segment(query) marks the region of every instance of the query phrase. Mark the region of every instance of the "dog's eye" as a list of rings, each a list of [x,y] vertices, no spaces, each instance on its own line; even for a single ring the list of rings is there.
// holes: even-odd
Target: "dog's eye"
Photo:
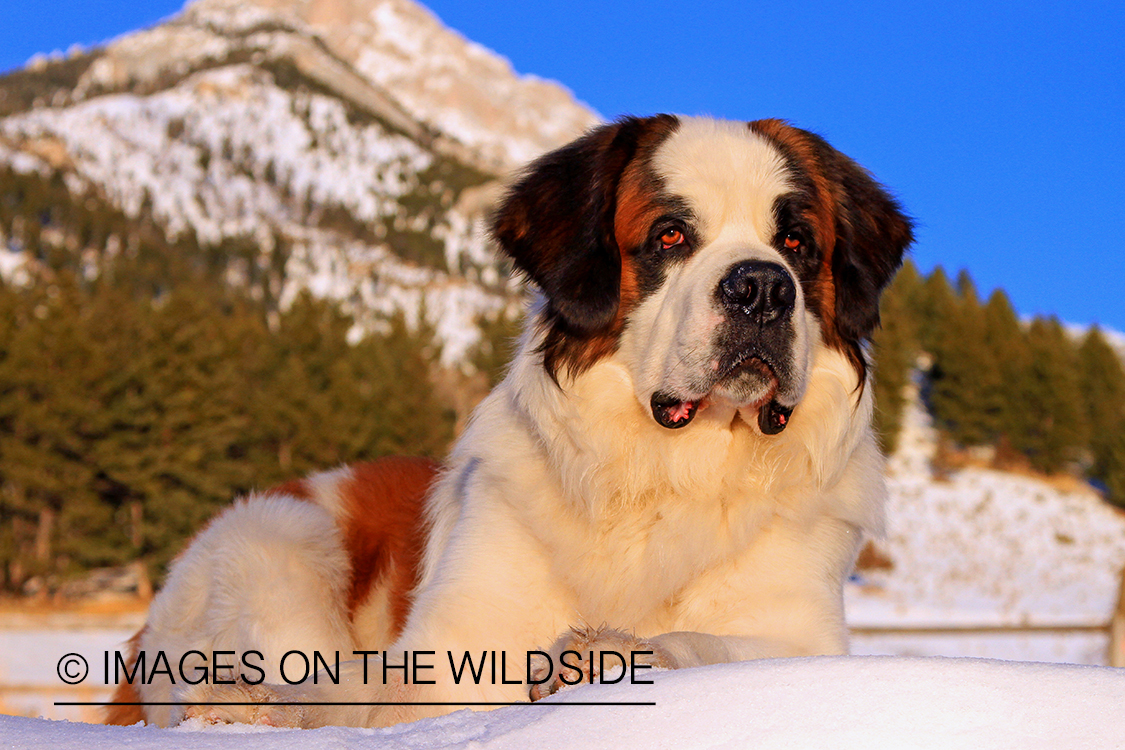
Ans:
[[[661,244],[663,249],[667,250],[673,247],[683,244],[685,240],[683,233],[679,229],[671,228],[664,231],[660,237]]]
[[[802,235],[796,232],[788,232],[783,239],[783,244],[786,249],[794,252],[798,252],[802,250],[805,244]]]

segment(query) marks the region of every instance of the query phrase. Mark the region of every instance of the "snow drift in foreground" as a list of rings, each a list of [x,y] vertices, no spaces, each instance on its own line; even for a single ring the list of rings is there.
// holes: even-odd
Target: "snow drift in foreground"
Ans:
[[[141,726],[111,727],[0,716],[0,734],[8,747],[86,750],[208,748],[237,750],[370,747],[431,750],[451,748],[602,747],[629,748],[781,748],[785,750],[862,748],[947,748],[1094,749],[1125,748],[1125,669],[963,659],[868,657],[816,657],[739,663],[656,674],[652,685],[587,686],[568,690],[540,704],[502,708],[489,712],[461,711],[447,716],[384,729],[325,728],[312,730],[287,730],[239,725],[210,727],[195,723],[168,730]],[[578,702],[655,702],[651,705],[584,706],[563,704]]]

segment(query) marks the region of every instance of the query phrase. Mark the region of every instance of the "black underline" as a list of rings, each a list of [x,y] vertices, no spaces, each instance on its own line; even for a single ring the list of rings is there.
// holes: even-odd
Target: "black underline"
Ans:
[[[178,702],[78,702],[65,701],[52,703],[56,706],[136,706],[140,707],[157,706],[260,706],[521,706],[542,705],[563,706],[567,705],[580,706],[656,706],[656,701],[599,702],[595,701],[540,702],[530,703],[525,701],[513,702],[270,702],[266,703],[244,702],[216,702],[200,703]]]

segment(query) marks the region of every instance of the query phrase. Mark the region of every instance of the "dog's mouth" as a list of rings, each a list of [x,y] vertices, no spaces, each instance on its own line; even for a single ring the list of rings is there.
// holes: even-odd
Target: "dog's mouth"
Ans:
[[[716,384],[715,390],[730,391],[725,387],[718,387],[735,379],[740,371],[750,369],[768,382],[768,390],[753,401],[738,404],[740,408],[750,407],[757,410],[757,424],[763,435],[777,435],[787,427],[794,407],[781,404],[777,399],[778,381],[770,366],[755,357],[751,363],[739,363]],[[658,424],[669,429],[677,429],[685,427],[693,421],[701,407],[706,407],[714,396],[731,403],[741,401],[729,393],[716,394],[712,391],[702,397],[685,399],[670,393],[657,391],[650,397],[650,406],[653,417]]]
[[[761,406],[758,411],[758,425],[764,435],[776,435],[780,433],[787,427],[794,407],[781,405],[775,399],[771,399],[768,403]]]
[[[666,428],[675,429],[687,426],[695,417],[701,400],[681,400],[669,395],[660,392],[652,393],[650,403],[653,416],[657,423]]]
[[[698,412],[700,405],[707,399],[689,400],[681,400],[669,395],[657,392],[651,396],[651,409],[655,421],[665,428],[678,429],[686,426],[692,422]],[[775,399],[770,399],[758,407],[757,424],[764,435],[777,435],[787,427],[794,407],[782,405]]]

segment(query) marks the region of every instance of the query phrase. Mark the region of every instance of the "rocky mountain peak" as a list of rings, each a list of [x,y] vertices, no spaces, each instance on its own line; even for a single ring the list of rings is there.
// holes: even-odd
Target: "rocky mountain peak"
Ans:
[[[559,84],[515,73],[508,61],[448,28],[426,8],[410,0],[196,0],[165,24],[117,39],[92,68],[89,82],[101,88],[154,79],[191,67],[201,58],[219,59],[239,49],[253,48],[266,55],[284,53],[303,61],[308,69],[321,69],[325,82],[344,89],[342,94],[376,99],[380,110],[401,110],[405,117],[390,118],[420,122],[426,129],[468,149],[466,157],[488,172],[505,173],[550,148],[563,144],[599,121],[596,115]]]

